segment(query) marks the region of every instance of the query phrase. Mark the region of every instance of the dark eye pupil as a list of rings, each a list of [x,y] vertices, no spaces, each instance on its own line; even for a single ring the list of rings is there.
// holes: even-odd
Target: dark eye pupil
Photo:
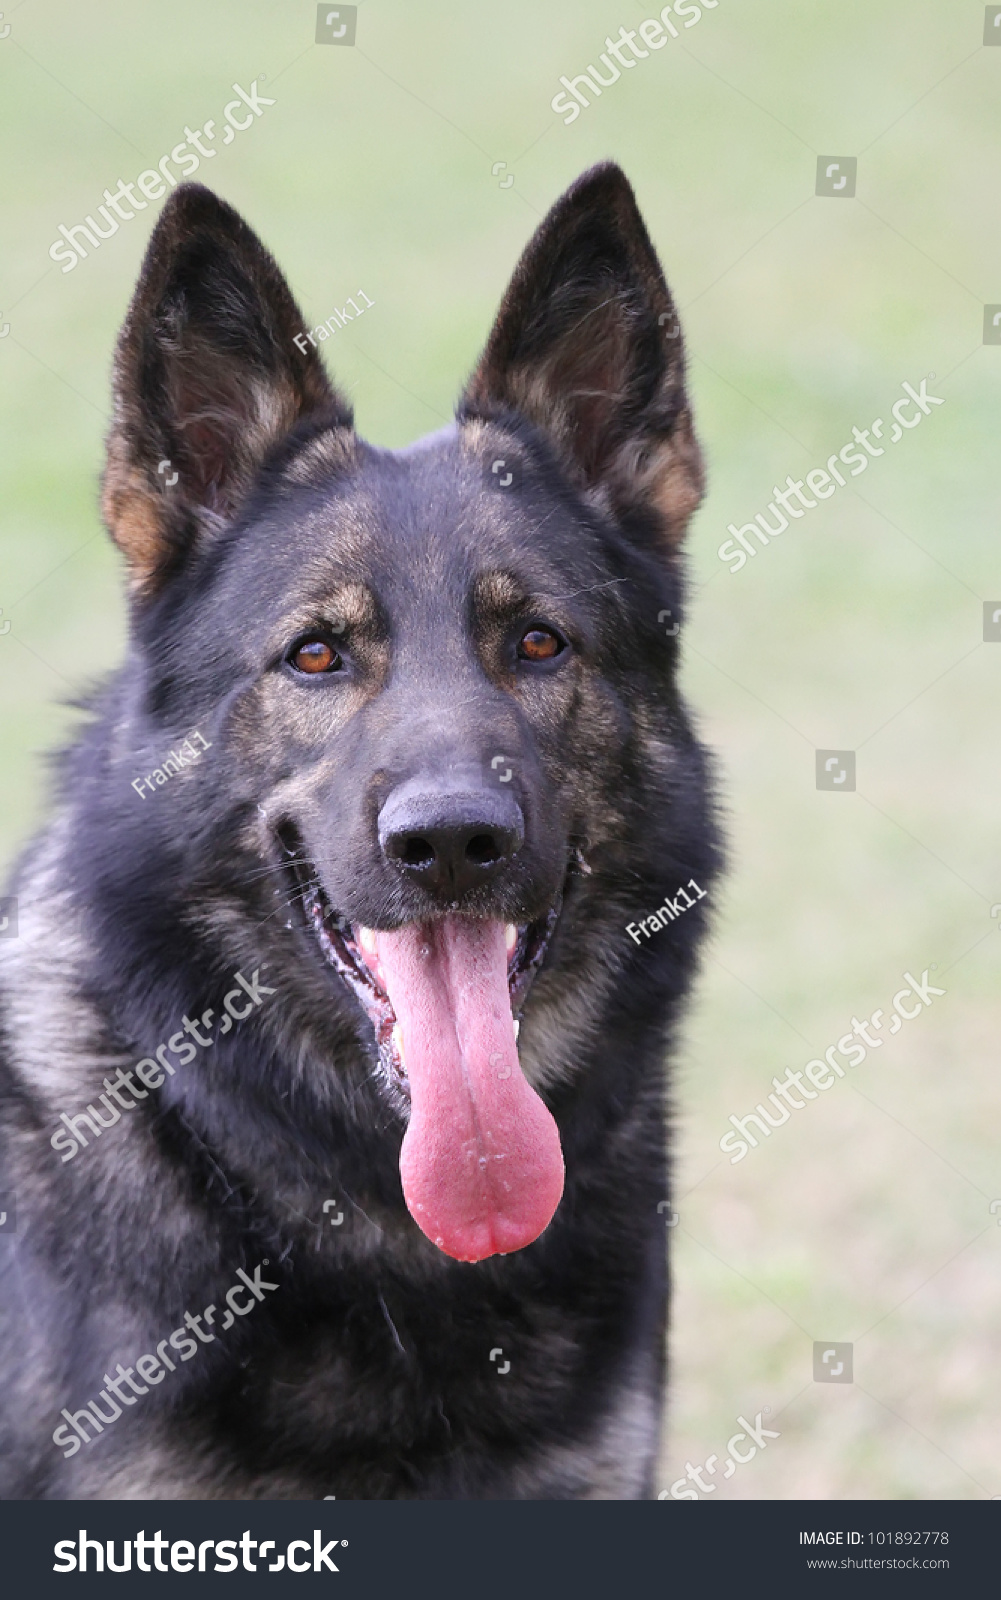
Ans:
[[[327,671],[338,662],[339,658],[330,646],[323,640],[316,639],[307,641],[300,645],[295,652],[292,659],[297,669],[307,673],[317,673]]]
[[[531,629],[523,636],[519,645],[519,653],[524,659],[537,660],[550,659],[560,652],[561,643],[554,633],[544,629]]]

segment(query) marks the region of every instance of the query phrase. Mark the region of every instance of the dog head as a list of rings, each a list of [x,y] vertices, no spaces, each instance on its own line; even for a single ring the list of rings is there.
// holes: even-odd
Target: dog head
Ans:
[[[596,874],[610,899],[628,902],[635,801],[670,786],[672,737],[685,731],[673,684],[675,644],[657,618],[680,614],[679,540],[702,491],[675,310],[628,182],[611,164],[586,173],[553,208],[524,252],[452,426],[398,453],[363,443],[273,259],[234,211],[199,186],[181,186],[163,208],[119,345],[103,504],[107,523],[127,562],[133,603],[132,710],[143,737],[127,760],[153,764],[194,723],[215,753],[166,794],[152,793],[143,820],[156,835],[155,807],[182,807],[190,857],[226,863],[231,895],[296,943],[296,959],[378,1058],[384,1095],[406,1128],[401,1159],[404,1196],[421,1229],[449,1254],[469,1261],[529,1244],[550,1221],[562,1193],[563,1169],[557,1125],[520,1064],[516,1028],[557,935],[572,957],[575,871]]]

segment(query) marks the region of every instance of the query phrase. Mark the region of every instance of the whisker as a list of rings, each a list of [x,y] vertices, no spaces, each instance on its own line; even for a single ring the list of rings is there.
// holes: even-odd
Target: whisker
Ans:
[[[271,864],[256,868],[241,876],[240,882],[252,882],[272,874],[288,871],[294,864],[293,859],[276,864]]]

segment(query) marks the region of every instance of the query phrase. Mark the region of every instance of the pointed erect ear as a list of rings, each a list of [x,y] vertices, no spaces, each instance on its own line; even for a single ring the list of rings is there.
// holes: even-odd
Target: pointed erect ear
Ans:
[[[305,323],[273,258],[235,211],[200,185],[181,185],[170,197],[153,232],[115,357],[113,422],[109,433],[102,506],[108,529],[128,560],[133,589],[148,595],[189,547],[210,536],[234,516],[267,452],[307,416],[321,426],[350,430],[351,410],[329,383],[315,350],[302,336]]]
[[[572,479],[620,517],[642,512],[663,549],[676,548],[703,491],[702,468],[686,398],[682,342],[674,305],[630,187],[621,170],[611,163],[596,166],[576,181],[545,217],[518,264],[482,357],[460,403],[459,420],[518,413],[546,432]]]

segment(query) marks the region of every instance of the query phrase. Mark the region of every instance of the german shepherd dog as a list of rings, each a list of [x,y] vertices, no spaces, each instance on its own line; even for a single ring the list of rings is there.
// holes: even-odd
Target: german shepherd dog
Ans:
[[[703,492],[676,312],[629,183],[614,164],[584,173],[552,208],[526,249],[451,425],[399,452],[362,442],[274,259],[233,209],[197,184],[178,187],[162,210],[117,347],[102,513],[129,572],[130,630],[125,664],[91,697],[84,732],[62,759],[59,807],[16,872],[17,936],[0,938],[0,1211],[11,1215],[0,1237],[0,1494],[20,1499],[641,1498],[654,1494],[667,1325],[665,1056],[694,967],[719,852],[707,767],[676,687],[683,531]]]

